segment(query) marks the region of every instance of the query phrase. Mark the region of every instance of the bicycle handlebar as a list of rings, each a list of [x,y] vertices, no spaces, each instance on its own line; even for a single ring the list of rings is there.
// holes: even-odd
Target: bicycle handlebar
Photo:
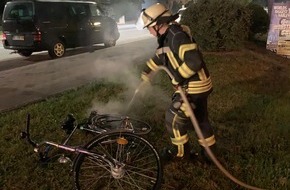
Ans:
[[[34,142],[30,137],[30,130],[29,132],[30,128],[30,114],[27,114],[26,126],[26,130],[25,132],[21,132],[20,136],[22,136],[20,137],[24,139],[25,137],[30,145],[31,144],[34,148],[36,148],[38,147],[37,143]]]

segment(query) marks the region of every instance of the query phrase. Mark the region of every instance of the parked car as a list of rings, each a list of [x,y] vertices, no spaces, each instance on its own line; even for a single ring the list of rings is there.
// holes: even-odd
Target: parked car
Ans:
[[[64,56],[67,48],[71,48],[85,46],[91,46],[103,43],[106,47],[115,46],[120,35],[118,30],[117,23],[110,17],[100,15],[100,13],[95,2],[84,1],[56,0],[15,0],[6,3],[2,18],[2,23],[3,29],[2,40],[4,48],[14,50],[22,56],[29,56],[34,52],[43,51],[48,50],[49,55],[53,58],[58,58]]]

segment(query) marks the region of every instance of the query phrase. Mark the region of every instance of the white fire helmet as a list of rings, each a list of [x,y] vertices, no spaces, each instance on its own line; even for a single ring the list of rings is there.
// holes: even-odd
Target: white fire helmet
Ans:
[[[159,3],[156,4],[152,5],[146,9],[143,9],[137,22],[136,25],[138,29],[141,29],[141,25],[142,27],[142,28],[155,26],[157,23],[159,24],[163,24],[157,22],[160,20],[162,20],[162,17],[171,17],[172,15],[170,11],[163,5]]]

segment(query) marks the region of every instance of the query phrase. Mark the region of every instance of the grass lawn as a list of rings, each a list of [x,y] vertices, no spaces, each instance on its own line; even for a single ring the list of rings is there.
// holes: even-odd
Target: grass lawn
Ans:
[[[285,190],[290,189],[290,151],[289,147],[290,127],[290,60],[283,58],[254,45],[250,44],[246,48],[239,51],[223,53],[203,53],[213,80],[214,90],[209,99],[209,108],[210,118],[215,130],[218,148],[218,157],[226,169],[233,175],[245,183],[262,188],[274,190]],[[37,157],[30,146],[19,138],[19,134],[25,127],[25,120],[27,112],[31,114],[31,134],[37,141],[46,140],[61,142],[65,135],[59,126],[67,113],[74,113],[77,119],[82,119],[88,116],[88,111],[97,97],[99,106],[102,102],[104,106],[111,105],[110,102],[120,103],[124,102],[124,93],[126,89],[125,85],[104,81],[97,81],[84,87],[61,94],[38,103],[26,106],[16,110],[0,114],[0,189],[7,190],[33,189],[38,190],[64,190],[73,189],[73,178],[70,171],[70,165],[53,162],[46,164],[40,164]],[[164,183],[161,189],[168,190],[234,190],[243,189],[228,179],[213,165],[206,165],[199,162],[194,163],[188,162],[174,162],[164,167]],[[129,115],[133,115],[147,122],[153,126],[152,132],[146,136],[159,150],[170,143],[164,127],[164,114],[172,92],[169,80],[164,73],[159,73],[153,81],[153,85],[147,90],[155,93],[148,93],[138,97]],[[90,138],[85,134],[79,133],[73,139],[72,144],[78,145],[87,142]],[[195,133],[190,132],[192,145],[198,150]]]

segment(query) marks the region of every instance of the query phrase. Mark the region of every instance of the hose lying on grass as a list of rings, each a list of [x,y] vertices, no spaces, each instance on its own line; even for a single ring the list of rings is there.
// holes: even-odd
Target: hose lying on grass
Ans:
[[[224,175],[237,184],[248,189],[257,190],[265,190],[263,189],[249,185],[243,182],[236,178],[227,171],[221,164],[211,150],[205,140],[198,123],[193,111],[183,90],[181,86],[177,86],[180,93],[181,97],[183,101],[187,106],[186,105],[187,113],[188,111],[192,123],[196,133],[199,139],[203,142],[201,143],[205,145],[205,149],[211,159],[217,167],[221,170]],[[129,110],[137,94],[143,86],[145,82],[144,80],[135,91],[134,95],[130,102],[128,106],[127,111]],[[171,79],[174,79],[174,77],[167,68],[163,66],[159,66],[157,70],[155,72],[151,77],[155,75],[159,70],[163,70],[169,75]]]

